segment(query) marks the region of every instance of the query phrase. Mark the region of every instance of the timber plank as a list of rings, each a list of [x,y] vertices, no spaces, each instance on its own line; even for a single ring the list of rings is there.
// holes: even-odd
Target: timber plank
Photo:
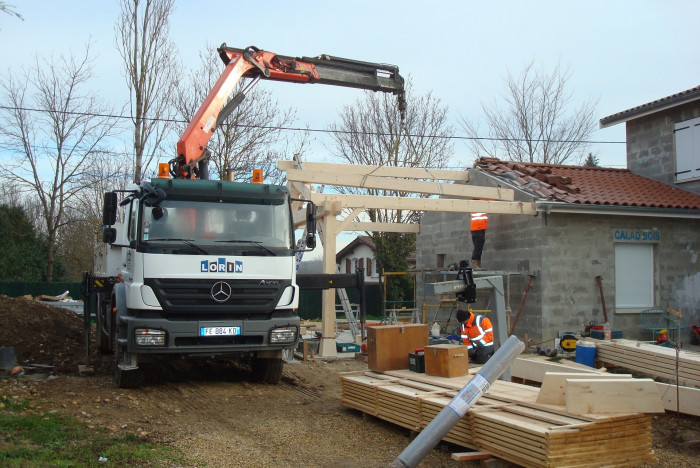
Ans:
[[[537,399],[537,403],[557,405],[565,405],[565,391],[567,379],[599,379],[622,378],[632,378],[632,374],[584,373],[550,372],[546,372],[544,376],[540,390]]]
[[[489,453],[496,457],[528,467],[598,466],[602,464],[635,466],[653,458],[651,435],[651,416],[639,413],[571,415],[566,413],[563,406],[536,403],[536,389],[508,382],[497,381],[489,390],[449,432],[443,440],[462,446]],[[402,427],[418,431],[427,426],[445,407],[469,377],[458,383],[451,379],[437,383],[435,378],[413,380],[408,371],[390,371],[400,373],[383,379],[364,374],[364,380],[348,385],[343,382],[341,403],[377,412],[379,417]],[[364,401],[376,401],[376,411],[370,406],[346,401],[353,396],[361,399],[363,391],[373,395]],[[590,458],[590,453],[596,453],[595,461]],[[358,379],[355,374],[347,378]]]
[[[572,413],[630,412],[659,413],[665,412],[653,379],[617,379],[595,380],[566,379],[566,411]]]

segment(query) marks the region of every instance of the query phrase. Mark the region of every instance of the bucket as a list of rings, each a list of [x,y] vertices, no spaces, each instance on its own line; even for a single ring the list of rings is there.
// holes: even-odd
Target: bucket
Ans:
[[[594,368],[596,351],[595,344],[591,342],[581,341],[576,343],[575,356],[575,362]]]

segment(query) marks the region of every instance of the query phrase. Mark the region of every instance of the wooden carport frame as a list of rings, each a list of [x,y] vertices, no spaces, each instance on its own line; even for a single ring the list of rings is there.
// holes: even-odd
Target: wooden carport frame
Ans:
[[[469,171],[440,170],[436,169],[304,162],[302,167],[295,161],[279,161],[278,168],[285,172],[292,197],[314,202],[317,206],[317,213],[319,237],[324,247],[323,264],[323,274],[336,274],[335,252],[337,235],[343,231],[369,231],[415,233],[420,232],[420,225],[415,223],[382,223],[364,222],[355,220],[367,209],[376,209],[457,212],[461,213],[480,212],[505,214],[536,215],[535,203],[514,202],[514,191],[508,188],[468,185]],[[318,354],[323,357],[337,356],[335,336],[335,290],[322,291],[322,338]],[[313,184],[317,184],[407,192],[440,197],[430,198],[353,195],[315,192]],[[303,227],[306,220],[306,212],[299,201],[292,206],[295,229]],[[352,210],[342,219],[338,219],[344,210]]]

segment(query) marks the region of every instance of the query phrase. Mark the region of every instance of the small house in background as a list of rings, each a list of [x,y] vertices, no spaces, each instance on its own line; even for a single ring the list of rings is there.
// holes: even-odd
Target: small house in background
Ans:
[[[605,128],[624,122],[626,126],[627,166],[631,172],[672,185],[678,188],[700,194],[700,86],[601,118],[600,127]]]
[[[351,242],[336,254],[336,263],[339,267],[339,273],[354,273],[361,268],[365,270],[365,283],[379,283],[379,276],[377,264],[375,256],[376,247],[370,236],[359,236]]]

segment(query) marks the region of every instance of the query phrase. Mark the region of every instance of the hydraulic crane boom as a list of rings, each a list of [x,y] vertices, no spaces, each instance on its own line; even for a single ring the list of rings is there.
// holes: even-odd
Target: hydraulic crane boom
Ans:
[[[375,91],[389,92],[397,95],[402,120],[406,109],[404,83],[397,66],[358,61],[323,55],[315,58],[305,57],[297,58],[284,56],[261,50],[252,46],[245,49],[230,48],[223,44],[217,50],[226,67],[177,143],[178,158],[171,163],[171,171],[176,178],[195,178],[199,176],[195,165],[207,159],[206,146],[216,128],[243,100],[248,91],[261,79],[302,83],[314,83],[356,88]],[[242,77],[254,78],[251,83],[226,104],[229,97]]]

